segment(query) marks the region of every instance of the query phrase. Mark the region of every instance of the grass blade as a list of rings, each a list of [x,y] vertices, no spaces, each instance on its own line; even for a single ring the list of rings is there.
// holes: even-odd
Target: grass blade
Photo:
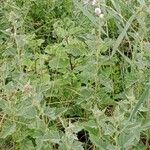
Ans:
[[[121,33],[118,37],[113,47],[112,53],[110,57],[112,57],[116,52],[119,46],[126,35],[127,33],[127,31],[132,23],[136,16],[134,13],[129,19],[127,23],[126,24],[126,25]]]
[[[143,103],[148,99],[149,95],[150,85],[148,85],[146,86],[144,91],[139,99],[138,103],[137,103],[132,112],[129,118],[129,121],[132,120],[132,119],[134,116],[138,111],[138,110]]]

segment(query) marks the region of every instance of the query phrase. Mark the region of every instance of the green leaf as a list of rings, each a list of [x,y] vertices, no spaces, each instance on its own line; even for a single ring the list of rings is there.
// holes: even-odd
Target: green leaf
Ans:
[[[76,141],[72,144],[72,149],[75,150],[84,150],[83,146],[82,145],[84,144],[80,143],[82,142]]]
[[[22,108],[17,112],[17,116],[20,116],[28,119],[32,119],[36,117],[37,113],[37,111],[35,107],[31,105],[32,106],[26,106]]]
[[[11,115],[13,114],[14,110],[14,109],[11,105],[11,101],[10,104],[7,100],[1,99],[0,100],[0,109],[2,109],[4,113]]]
[[[138,111],[141,105],[147,100],[148,100],[149,96],[150,85],[146,85],[144,90],[142,94],[139,99],[139,100],[135,106],[132,112],[131,113],[130,118],[129,116],[129,120],[132,120],[135,115]]]
[[[38,39],[37,41],[37,45],[40,46],[41,46],[42,43],[44,43],[44,40],[42,39]]]
[[[57,107],[49,108],[51,107],[46,107],[44,111],[44,114],[50,118],[50,119],[54,120],[58,117],[62,115],[67,109],[65,108],[55,108]]]
[[[40,136],[36,137],[36,146],[37,144],[36,149],[38,150],[42,150],[44,146],[47,142],[51,142],[53,144],[58,144],[60,142],[61,138],[59,133],[56,128],[51,128],[50,130],[46,130],[44,134],[42,135],[38,135]]]
[[[59,143],[60,141],[60,136],[59,132],[55,129],[51,130],[50,130],[46,132],[46,133],[42,138],[43,141],[51,141],[53,143]]]
[[[122,41],[125,36],[126,36],[127,32],[127,31],[131,25],[136,16],[134,13],[129,19],[127,23],[126,24],[126,25],[119,36],[118,37],[113,47],[113,50],[111,56],[112,57],[116,52],[117,50],[119,52],[118,48]]]
[[[38,117],[35,118],[29,121],[31,122],[28,122],[28,128],[30,129],[34,129],[35,133],[34,131],[34,135],[32,132],[32,136],[35,137],[39,134],[41,134],[41,132],[43,132],[45,130],[46,126],[45,122],[43,121],[45,120],[43,120]]]
[[[24,47],[26,43],[26,36],[24,35],[16,35],[15,39],[16,38],[17,47],[18,46],[20,48],[24,48]]]
[[[22,141],[20,145],[20,148],[18,149],[23,150],[35,150],[35,148],[31,140],[27,139],[26,139]]]
[[[73,1],[74,3],[77,7],[78,8],[82,11],[85,16],[88,17],[88,18],[93,24],[97,26],[98,24],[96,18],[88,11],[89,10],[85,8],[87,7],[83,7],[80,2],[77,1],[79,0],[75,0]]]
[[[8,104],[6,100],[3,100],[1,97],[0,99],[0,107],[2,110],[6,108]]]
[[[52,69],[65,68],[69,65],[69,61],[68,60],[63,58],[58,58],[57,57],[53,58],[50,62],[49,60],[49,65]]]
[[[91,142],[97,147],[102,150],[106,150],[107,145],[106,144],[106,143],[101,140],[98,134],[91,134],[90,132],[90,136],[89,134]]]
[[[8,136],[12,135],[16,130],[16,124],[10,121],[5,121],[2,127],[2,131],[0,133],[0,138],[6,138]]]
[[[131,133],[126,134],[128,133],[123,133],[119,136],[118,141],[119,141],[119,145],[123,148],[128,149],[130,147],[134,146],[134,144],[137,144],[140,138],[140,134],[139,133],[136,133],[134,131],[134,135],[133,132],[130,132]],[[139,137],[137,140],[137,134],[138,134],[138,138]]]

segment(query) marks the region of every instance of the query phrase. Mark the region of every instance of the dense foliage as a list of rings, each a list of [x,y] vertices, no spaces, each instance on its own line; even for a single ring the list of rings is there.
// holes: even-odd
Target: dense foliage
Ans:
[[[1,0],[0,3],[0,103],[0,150],[7,150],[11,149],[16,150],[99,150],[146,150],[150,149],[150,101],[149,96],[150,80],[150,4],[149,0],[98,0],[97,3],[92,5],[90,0],[88,2],[76,0]],[[95,8],[101,9],[102,13],[101,17],[94,12]]]

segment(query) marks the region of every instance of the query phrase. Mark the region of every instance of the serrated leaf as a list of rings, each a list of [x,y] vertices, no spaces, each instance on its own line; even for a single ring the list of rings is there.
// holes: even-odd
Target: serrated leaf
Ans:
[[[54,120],[58,117],[62,115],[67,109],[65,108],[55,108],[57,107],[49,108],[51,107],[46,107],[44,111],[44,114],[50,118],[50,119]]]
[[[26,139],[22,141],[20,145],[20,150],[35,150],[35,148],[31,140],[27,139]]]
[[[52,130],[47,131],[45,135],[42,137],[43,141],[51,141],[53,143],[59,143],[61,138],[60,139],[60,135],[58,131],[54,129]]]
[[[13,122],[9,121],[5,121],[3,125],[2,130],[0,133],[0,138],[6,138],[8,136],[12,135],[16,130],[16,124]]]
[[[31,105],[32,106],[26,106],[21,109],[17,112],[17,116],[21,116],[28,119],[32,119],[36,117],[37,113],[37,111],[35,107]]]
[[[49,60],[49,65],[52,69],[65,68],[69,65],[69,61],[68,60],[63,58],[58,58],[57,57],[53,58],[50,62]]]

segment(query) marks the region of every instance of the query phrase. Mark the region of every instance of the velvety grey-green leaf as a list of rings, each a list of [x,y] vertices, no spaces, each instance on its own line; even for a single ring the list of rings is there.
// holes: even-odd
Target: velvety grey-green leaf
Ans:
[[[5,121],[3,125],[2,129],[0,133],[0,138],[6,138],[8,136],[12,135],[16,130],[16,123],[9,121]]]
[[[20,116],[25,117],[23,118],[31,119],[36,117],[37,113],[37,111],[35,107],[31,105],[32,106],[26,106],[20,110],[18,111],[17,115]]]

